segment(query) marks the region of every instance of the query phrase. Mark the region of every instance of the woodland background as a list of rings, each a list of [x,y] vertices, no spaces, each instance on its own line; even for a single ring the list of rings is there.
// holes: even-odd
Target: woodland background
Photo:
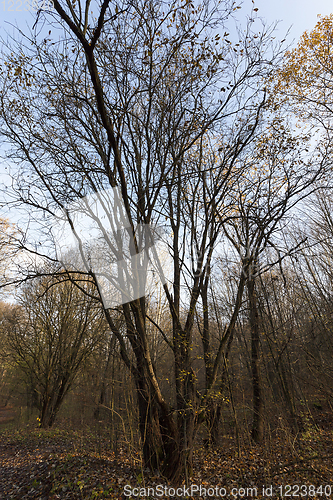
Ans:
[[[11,183],[3,186],[3,209],[13,210],[18,221],[1,218],[1,256],[3,301],[0,310],[0,411],[3,487],[4,498],[121,498],[123,484],[188,484],[194,480],[223,485],[314,484],[317,498],[327,495],[319,486],[331,482],[333,345],[332,264],[333,230],[331,129],[333,16],[321,17],[312,31],[303,35],[295,49],[288,51],[274,35],[274,27],[252,28],[258,9],[253,8],[245,26],[236,21],[239,6],[232,2],[132,2],[95,4],[54,0],[54,10],[41,12],[34,30],[4,41],[0,63],[0,130],[3,155],[11,166]],[[138,227],[164,224],[171,263],[171,280],[157,284],[143,297],[110,308],[105,304],[91,256],[92,246],[84,246],[69,208],[74,202],[118,187],[136,256],[147,242]],[[87,267],[78,269],[75,251],[69,250],[65,263],[57,254],[52,226],[59,209],[63,210],[78,242],[77,250]],[[98,220],[107,260],[112,253],[120,263],[126,252],[124,238],[112,237]],[[19,481],[13,482],[13,471],[19,471]]]

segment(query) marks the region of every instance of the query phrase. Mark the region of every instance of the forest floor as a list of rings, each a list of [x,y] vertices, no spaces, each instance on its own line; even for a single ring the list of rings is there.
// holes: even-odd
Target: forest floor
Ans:
[[[225,438],[221,447],[210,450],[200,448],[195,451],[193,477],[188,479],[188,486],[182,485],[177,492],[162,478],[141,468],[138,455],[121,446],[113,451],[100,434],[67,430],[57,427],[45,431],[29,425],[24,428],[8,427],[8,422],[14,421],[14,410],[10,409],[0,411],[0,500],[51,499],[87,500],[107,498],[113,499],[156,498],[215,498],[243,499],[282,498],[333,498],[333,429],[331,418],[327,417],[328,425],[325,425],[325,415],[321,426],[312,425],[296,438],[282,429],[266,440],[265,446],[253,445],[246,441],[236,446],[235,440]]]

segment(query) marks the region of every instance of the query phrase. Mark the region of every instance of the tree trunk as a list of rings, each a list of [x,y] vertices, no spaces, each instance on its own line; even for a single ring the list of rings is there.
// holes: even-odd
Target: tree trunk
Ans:
[[[116,337],[113,333],[110,342],[108,356],[105,366],[102,380],[100,389],[100,393],[97,406],[94,412],[94,418],[98,420],[100,418],[101,410],[102,406],[105,405],[106,394],[107,380],[108,373],[112,357],[114,355],[114,351],[116,343]]]
[[[40,412],[40,427],[43,428],[51,428],[54,423],[57,414],[60,407],[61,403],[56,407],[52,402],[51,397],[45,396],[45,399],[43,400]]]
[[[159,420],[159,409],[157,403],[154,399],[152,391],[150,389],[148,380],[143,373],[136,381],[139,416],[139,427],[142,445],[143,460],[144,466],[153,471],[160,470],[163,459],[163,444]]]
[[[40,407],[40,427],[45,428],[52,427],[65,397],[71,387],[74,376],[73,374],[73,378],[65,377],[56,385],[52,386],[51,390],[46,390],[42,397],[39,407]]]
[[[202,297],[204,309],[204,326],[202,336],[206,374],[206,387],[212,387],[217,374],[213,374],[214,370],[214,366],[217,361],[219,365],[221,361],[221,355],[223,354],[224,361],[219,391],[220,397],[223,394],[227,375],[227,362],[234,336],[236,322],[241,308],[243,294],[246,281],[246,274],[242,273],[239,280],[236,298],[233,313],[227,329],[220,342],[219,352],[216,357],[213,364],[209,356],[210,346],[210,338],[208,312],[208,307],[207,286],[202,290]],[[219,436],[219,423],[222,410],[221,401],[219,398],[209,399],[207,403],[206,416],[206,422],[208,429],[208,445],[217,445]],[[219,324],[218,315],[215,303],[214,304],[216,317]],[[219,325],[220,332],[223,328]]]
[[[171,433],[169,430],[166,442],[169,442],[169,446],[165,448],[165,455],[162,473],[173,484],[180,484],[184,478],[187,485],[189,478],[193,473],[193,449],[194,439],[197,428],[197,417],[193,409],[188,408],[188,409],[178,413],[177,426],[173,428]]]
[[[194,414],[180,414],[177,421],[169,408],[159,405],[153,396],[153,390],[149,390],[150,385],[145,377],[140,377],[137,382],[137,388],[139,412],[139,425],[142,444],[144,466],[153,471],[158,470],[169,480],[175,484],[180,483],[183,477],[192,474],[192,452],[195,429],[194,420],[195,422]]]
[[[222,409],[221,404],[211,400],[207,405],[205,418],[207,427],[208,434],[208,438],[204,441],[205,447],[209,448],[218,444],[219,434],[219,425],[221,414]]]
[[[263,437],[263,407],[262,390],[260,376],[260,350],[259,327],[259,318],[255,288],[255,284],[254,280],[251,276],[247,282],[249,302],[249,313],[251,336],[251,363],[252,375],[253,397],[253,419],[251,435],[253,440],[258,443],[262,441]]]

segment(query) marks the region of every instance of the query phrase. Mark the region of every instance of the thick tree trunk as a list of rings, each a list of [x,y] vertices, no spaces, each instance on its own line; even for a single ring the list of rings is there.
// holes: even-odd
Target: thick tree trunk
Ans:
[[[131,344],[135,357],[135,364],[129,359],[121,334],[114,323],[111,316],[106,312],[107,319],[112,330],[120,344],[120,352],[126,365],[133,375],[136,387],[138,408],[139,427],[141,442],[143,465],[153,471],[158,470],[168,478],[174,468],[178,466],[179,445],[177,424],[170,408],[163,400],[160,394],[150,357],[144,322],[144,316],[140,314],[139,308],[134,309],[136,317],[135,327],[128,307],[125,303],[123,307],[127,324],[127,337]],[[144,309],[144,304],[140,304],[140,308]]]
[[[264,430],[263,413],[263,407],[262,390],[260,376],[260,349],[259,326],[259,318],[254,278],[250,277],[247,284],[249,301],[249,313],[251,336],[251,363],[252,375],[253,397],[253,419],[251,435],[253,440],[256,442],[262,442]]]
[[[169,446],[166,450],[162,472],[164,476],[174,484],[180,484],[185,477],[186,484],[189,478],[193,473],[193,449],[194,439],[197,428],[197,418],[192,408],[179,413],[177,421],[177,427],[174,427],[171,438],[170,431],[168,436]]]
[[[51,428],[54,423],[57,414],[60,408],[62,401],[63,397],[60,402],[57,404],[53,401],[51,397],[45,396],[40,411],[40,421],[39,423],[41,428]]]
[[[148,379],[144,376],[139,376],[136,382],[139,414],[139,427],[142,445],[142,449],[144,466],[153,471],[156,470],[160,470],[164,457],[163,443],[159,419],[159,409],[149,385]]]
[[[158,404],[156,400],[152,397],[153,391],[148,392],[148,385],[142,382],[138,391],[140,425],[140,429],[143,446],[143,456],[144,466],[152,470],[158,469],[165,478],[169,480],[172,484],[180,484],[183,479],[187,480],[192,475],[193,467],[193,448],[194,438],[197,428],[197,415],[191,404],[183,401],[183,408],[175,411],[165,405]],[[191,374],[188,378],[193,378]],[[144,391],[141,386],[145,387]]]
[[[177,406],[176,411],[163,412],[162,417],[160,420],[163,425],[164,459],[162,473],[172,484],[180,484],[183,479],[187,482],[193,471],[193,445],[198,423],[198,416],[196,410],[196,393],[195,389],[196,379],[195,375],[191,366],[191,353],[188,347],[188,339],[184,331],[178,330],[174,341],[175,351],[175,372],[176,384]]]
[[[73,378],[70,380],[65,376],[62,380],[58,381],[58,384],[49,388],[49,389],[45,391],[39,404],[40,418],[40,427],[45,428],[52,427],[65,397],[69,390],[71,386]]]
[[[180,483],[184,477],[188,477],[192,474],[193,466],[193,458],[192,454],[193,448],[193,443],[196,427],[196,418],[193,411],[178,412],[178,419],[165,407],[161,407],[152,396],[153,392],[148,390],[149,385],[142,378],[138,383],[139,424],[142,443],[143,457],[144,466],[152,470],[159,470],[171,483],[176,484]]]

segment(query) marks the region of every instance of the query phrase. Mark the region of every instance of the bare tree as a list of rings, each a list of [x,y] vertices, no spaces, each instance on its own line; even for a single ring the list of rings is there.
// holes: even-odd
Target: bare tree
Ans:
[[[99,302],[83,293],[75,286],[68,281],[59,284],[51,278],[39,278],[26,285],[20,296],[19,305],[10,307],[9,314],[4,315],[1,325],[2,334],[6,337],[7,357],[18,366],[25,377],[25,382],[33,397],[35,404],[39,411],[39,418],[41,427],[48,427],[52,426],[63,401],[83,366],[105,334],[107,327]],[[84,285],[87,292],[93,288],[87,281]]]
[[[300,379],[300,383],[304,384],[305,374],[311,374],[311,389],[324,396],[331,405],[332,393],[332,366],[331,362],[332,344],[332,233],[333,211],[332,203],[329,193],[326,189],[321,189],[309,200],[306,207],[307,219],[299,228],[294,230],[290,238],[307,238],[307,244],[292,262],[297,284],[295,288],[301,302],[304,306],[305,311],[299,320],[299,341],[303,355]]]
[[[325,174],[327,163],[326,155],[318,155],[317,150],[309,156],[308,136],[297,136],[291,133],[286,123],[277,116],[267,127],[258,141],[252,156],[248,156],[249,167],[244,175],[231,191],[238,216],[230,223],[224,225],[225,235],[238,253],[247,290],[249,326],[251,333],[251,364],[253,395],[253,413],[252,436],[257,443],[263,439],[264,423],[264,401],[260,379],[260,312],[258,308],[257,285],[258,278],[264,271],[281,264],[282,260],[300,247],[303,241],[296,242],[293,248],[285,245],[281,231],[288,221],[288,216],[295,205],[311,193],[315,188],[315,181],[322,178]]]
[[[90,3],[55,2],[49,36],[41,38],[36,35],[4,52],[2,63],[0,105],[1,131],[11,145],[10,158],[21,166],[15,178],[13,197],[16,204],[29,207],[30,217],[43,215],[41,236],[36,247],[22,240],[21,247],[48,258],[46,244],[57,210],[63,210],[74,233],[78,236],[75,220],[71,215],[70,205],[92,195],[102,203],[101,193],[110,188],[118,193],[127,223],[125,232],[132,244],[130,257],[134,259],[141,253],[143,234],[136,228],[164,222],[169,236],[169,251],[172,262],[172,282],[163,281],[163,289],[173,327],[171,340],[160,326],[160,333],[173,354],[175,378],[174,404],[169,404],[162,392],[154,365],[147,331],[147,297],[140,295],[121,304],[126,334],[115,325],[108,304],[104,304],[104,311],[110,327],[118,341],[122,358],[135,379],[144,462],[148,467],[160,469],[170,479],[178,481],[182,475],[191,473],[194,434],[199,424],[198,416],[215,385],[218,364],[222,354],[220,349],[204,395],[198,398],[192,352],[195,312],[210,269],[221,226],[230,215],[228,207],[224,203],[229,181],[234,182],[242,170],[238,161],[257,134],[265,103],[265,93],[261,83],[271,70],[276,53],[264,53],[272,34],[264,30],[257,34],[252,31],[252,19],[233,43],[223,29],[235,8],[233,3],[212,3],[205,0],[200,5],[179,1],[170,3],[145,1],[123,2],[114,9],[107,0],[97,7],[97,23],[90,15]],[[99,218],[97,223],[110,252],[114,254],[118,276],[123,274],[124,240],[117,234],[113,241]],[[99,277],[86,255],[79,237],[80,258],[86,262],[86,270],[97,286]],[[52,24],[63,30],[59,41],[59,31],[51,38]],[[70,278],[74,267],[67,266],[64,279]]]

